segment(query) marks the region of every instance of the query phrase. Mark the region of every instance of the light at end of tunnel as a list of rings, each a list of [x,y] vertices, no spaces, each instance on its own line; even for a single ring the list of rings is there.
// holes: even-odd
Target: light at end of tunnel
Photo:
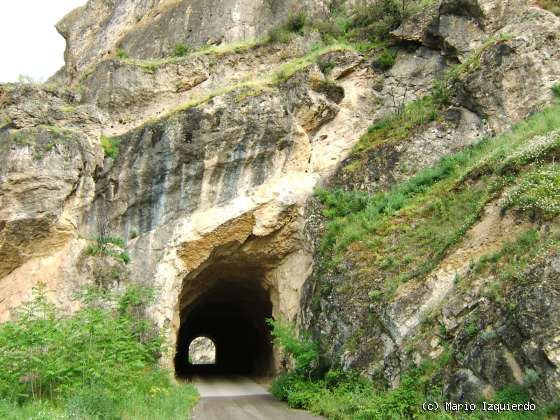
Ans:
[[[194,339],[189,346],[189,362],[193,365],[212,365],[216,363],[216,348],[214,342],[210,339],[206,337],[199,337]]]

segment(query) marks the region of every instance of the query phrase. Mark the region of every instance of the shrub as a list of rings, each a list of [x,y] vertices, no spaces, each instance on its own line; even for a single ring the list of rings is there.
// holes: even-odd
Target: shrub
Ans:
[[[114,159],[118,158],[120,143],[120,139],[115,137],[111,137],[101,136],[101,146],[104,152],[105,156]]]
[[[555,97],[560,99],[560,82],[559,84],[555,84],[552,88],[552,91]]]
[[[343,33],[343,31],[335,22],[328,20],[317,20],[313,22],[313,26],[321,35],[323,40],[336,39],[340,37]]]
[[[303,11],[298,12],[290,14],[284,26],[286,30],[295,33],[301,33],[308,22],[308,15]]]
[[[294,34],[282,27],[278,27],[276,28],[272,28],[268,33],[268,42],[273,43],[288,43],[294,38]]]
[[[395,63],[396,53],[387,48],[385,48],[376,58],[373,63],[375,67],[383,71],[385,71],[393,67],[394,63]]]
[[[293,358],[295,362],[295,372],[303,374],[309,374],[312,368],[317,364],[318,358],[318,349],[316,344],[308,337],[304,334],[297,334],[294,326],[282,320],[267,319],[267,324],[272,327],[272,335],[276,344],[283,348],[285,352]]]
[[[140,367],[155,367],[157,355],[161,353],[163,338],[145,320],[127,315],[127,310],[130,306],[130,300],[121,300],[120,296],[101,293],[93,289],[84,291],[81,301],[83,308],[70,317],[63,316],[54,306],[47,301],[44,288],[36,288],[34,299],[18,309],[16,321],[0,325],[0,362],[5,368],[0,373],[0,398],[22,402],[37,398],[56,399],[74,395],[76,390],[84,387],[99,386],[117,391],[125,390],[128,382],[141,373]],[[118,313],[113,310],[113,306],[124,308]],[[124,296],[135,293],[131,288]]]
[[[95,244],[90,244],[86,249],[86,254],[90,256],[95,256],[104,255],[113,257],[127,265],[131,260],[129,253],[124,248],[126,247],[126,243],[123,238],[112,236],[98,236]],[[121,250],[113,248],[121,248]]]
[[[187,44],[183,43],[179,43],[174,46],[172,55],[175,57],[183,57],[189,54],[191,50],[189,46]]]
[[[34,290],[34,298],[19,309],[14,320],[0,325],[0,362],[3,368],[0,372],[0,417],[8,419],[39,418],[82,418],[87,419],[156,418],[175,419],[184,418],[196,400],[195,390],[190,386],[176,386],[169,381],[169,373],[157,367],[158,360],[165,346],[162,335],[143,314],[143,308],[154,299],[153,290],[132,285],[119,295],[101,288],[91,287],[83,290],[79,297],[80,309],[72,315],[64,315],[47,301],[44,286]]]
[[[116,54],[119,59],[127,59],[129,58],[129,54],[123,49],[122,48],[118,48]]]
[[[301,376],[293,373],[284,373],[277,376],[272,382],[271,386],[270,391],[274,396],[280,400],[286,401],[291,391],[299,381],[302,381]]]
[[[307,14],[302,11],[300,12],[290,14],[285,22],[280,26],[270,29],[268,33],[268,37],[267,41],[271,43],[289,43],[293,39],[295,34],[302,34],[305,27],[309,21]]]
[[[389,32],[397,28],[402,21],[402,17],[400,8],[394,0],[382,0],[372,4],[358,8],[355,13],[350,26],[354,31],[355,35],[362,36],[366,35],[370,40],[374,39],[385,39],[389,37]]]
[[[131,260],[131,258],[128,252],[126,251],[124,251],[119,254],[115,257],[125,264],[129,264]]]

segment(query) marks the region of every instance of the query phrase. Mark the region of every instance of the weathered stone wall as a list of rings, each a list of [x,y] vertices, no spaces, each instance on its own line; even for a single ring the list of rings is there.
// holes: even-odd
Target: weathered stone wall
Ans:
[[[141,1],[121,0],[116,1],[90,0],[86,5],[70,13],[58,23],[57,28],[67,41],[66,56],[66,70],[72,79],[89,66],[113,55],[118,48],[124,49],[132,58],[150,58],[163,57],[171,53],[175,45],[183,43],[196,47],[208,44],[217,44],[250,40],[264,35],[271,28],[285,20],[290,13],[301,9],[306,11],[310,16],[323,16],[328,10],[329,2],[324,0],[307,0],[303,1],[287,0],[213,0],[209,1],[187,0],[145,0]],[[350,6],[363,2],[358,0],[347,2]]]

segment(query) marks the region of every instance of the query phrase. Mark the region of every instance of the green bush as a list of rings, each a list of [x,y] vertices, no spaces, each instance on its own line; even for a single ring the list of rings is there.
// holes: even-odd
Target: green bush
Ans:
[[[285,22],[282,24],[269,30],[267,40],[270,43],[289,43],[294,37],[297,34],[302,35],[305,27],[309,22],[309,18],[305,12],[301,11],[301,12],[290,14]]]
[[[309,19],[307,15],[303,10],[299,12],[290,14],[288,17],[286,22],[284,26],[286,30],[295,33],[301,33],[306,25],[308,23]]]
[[[387,390],[362,377],[356,372],[344,372],[336,370],[327,372],[325,379],[311,380],[295,373],[282,374],[273,381],[271,392],[278,398],[287,402],[292,408],[303,408],[332,419],[363,419],[412,418],[421,414],[421,406],[426,397],[426,384],[420,380],[419,371],[415,370],[402,377],[400,386],[391,390]]]
[[[129,54],[123,49],[122,48],[118,48],[116,54],[119,59],[127,59],[129,58]]]
[[[293,325],[283,320],[267,319],[267,324],[272,327],[271,333],[276,344],[283,348],[285,352],[293,358],[295,362],[295,372],[303,374],[309,374],[312,368],[317,364],[318,358],[318,350],[317,346],[310,338],[303,334],[298,335]]]
[[[34,300],[19,308],[16,321],[0,325],[0,364],[10,368],[0,371],[0,398],[22,402],[37,398],[48,398],[53,399],[73,395],[76,389],[96,385],[117,391],[126,389],[128,383],[141,372],[140,368],[154,367],[162,348],[163,340],[147,321],[127,315],[125,311],[115,312],[109,309],[102,309],[99,304],[123,306],[127,309],[131,306],[116,296],[96,294],[93,300],[92,290],[86,291],[82,300],[83,308],[71,317],[65,317],[52,305],[48,303],[43,290],[37,288]],[[123,297],[137,292],[131,288]]]
[[[393,67],[396,57],[396,53],[387,48],[385,48],[375,59],[373,63],[375,67],[381,70],[385,71]]]
[[[111,419],[130,418],[131,404],[151,415],[133,418],[184,418],[196,399],[193,387],[179,387],[171,384],[168,373],[157,368],[158,359],[164,350],[164,341],[159,331],[143,315],[143,309],[154,297],[153,290],[130,286],[124,293],[118,295],[99,288],[87,288],[80,296],[81,309],[72,315],[64,315],[46,300],[44,287],[36,288],[32,301],[18,309],[15,320],[0,325],[0,364],[4,367],[0,372],[0,418],[36,418],[41,413],[46,418],[88,418]],[[191,397],[179,405],[181,413],[173,417],[159,417],[152,407],[158,407],[157,401],[161,396],[156,394],[174,395],[187,393]]]
[[[120,143],[120,139],[115,137],[111,137],[101,136],[101,146],[104,152],[105,156],[114,159],[118,158]]]
[[[191,50],[191,49],[187,44],[183,43],[179,43],[174,46],[172,55],[175,57],[183,57],[189,54]]]
[[[555,97],[560,99],[560,82],[559,84],[555,84],[552,88],[552,91]]]
[[[356,11],[351,22],[350,27],[354,33],[354,37],[362,37],[366,36],[371,40],[377,39],[380,40],[387,39],[391,30],[395,29],[401,24],[402,20],[401,10],[398,4],[393,0],[382,0],[369,5],[360,7]]]
[[[268,33],[268,42],[273,43],[288,43],[294,38],[294,34],[282,27],[278,27],[276,28],[272,28]]]
[[[88,245],[85,252],[90,256],[99,256],[101,255],[110,256],[126,264],[130,263],[131,259],[130,255],[124,248],[126,247],[126,243],[123,238],[112,236],[100,236],[95,239],[96,243]],[[115,249],[109,245],[122,249]]]
[[[312,25],[321,35],[323,40],[336,39],[343,35],[343,30],[336,23],[331,20],[315,20]]]

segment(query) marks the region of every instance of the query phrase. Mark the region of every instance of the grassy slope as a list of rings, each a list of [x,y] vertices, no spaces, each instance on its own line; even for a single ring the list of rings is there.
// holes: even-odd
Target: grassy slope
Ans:
[[[555,163],[560,155],[560,103],[556,103],[518,124],[510,131],[496,138],[489,138],[454,155],[444,158],[435,166],[422,171],[407,181],[395,186],[389,192],[370,195],[358,192],[319,191],[318,195],[324,206],[324,214],[329,221],[322,245],[326,270],[336,267],[343,261],[351,260],[360,273],[350,287],[340,292],[351,293],[366,289],[373,304],[381,306],[392,297],[399,285],[411,279],[420,279],[436,266],[451,247],[460,242],[464,234],[476,221],[487,202],[505,193],[503,209],[556,226],[560,208],[560,166]],[[384,385],[332,370],[316,381],[294,373],[278,378],[273,388],[276,394],[295,407],[301,407],[334,419],[360,419],[403,418],[427,414],[421,411],[421,403],[427,399],[442,400],[442,388],[437,379],[452,357],[452,348],[446,343],[446,351],[437,360],[423,363],[401,378],[401,386],[389,391]],[[476,261],[466,277],[458,280],[458,287],[467,290],[472,282],[480,278],[493,278],[481,292],[496,302],[504,304],[503,297],[509,286],[523,282],[523,271],[543,256],[560,250],[560,237],[554,230],[539,232],[530,229],[502,245],[502,250]],[[522,386],[508,386],[498,392],[494,401],[527,401],[530,397]],[[547,409],[553,414],[558,407],[551,405],[532,417],[525,413],[524,417],[506,414],[498,418],[542,418]],[[432,418],[447,418],[440,414]]]
[[[357,192],[319,191],[318,195],[325,207],[324,214],[329,220],[321,248],[328,261],[328,266],[333,267],[346,257],[354,260],[362,270],[362,278],[367,283],[372,278],[384,279],[384,284],[372,284],[372,295],[390,298],[390,294],[401,282],[427,274],[476,220],[487,202],[496,197],[507,187],[519,182],[520,186],[507,201],[507,206],[550,216],[557,215],[557,166],[543,164],[557,154],[560,147],[559,136],[549,135],[548,142],[542,141],[532,144],[530,140],[560,128],[560,105],[556,104],[516,126],[512,131],[493,139],[487,139],[454,155],[442,159],[436,166],[425,169],[409,180],[394,187],[389,191],[370,195]],[[541,199],[532,195],[546,196]]]

